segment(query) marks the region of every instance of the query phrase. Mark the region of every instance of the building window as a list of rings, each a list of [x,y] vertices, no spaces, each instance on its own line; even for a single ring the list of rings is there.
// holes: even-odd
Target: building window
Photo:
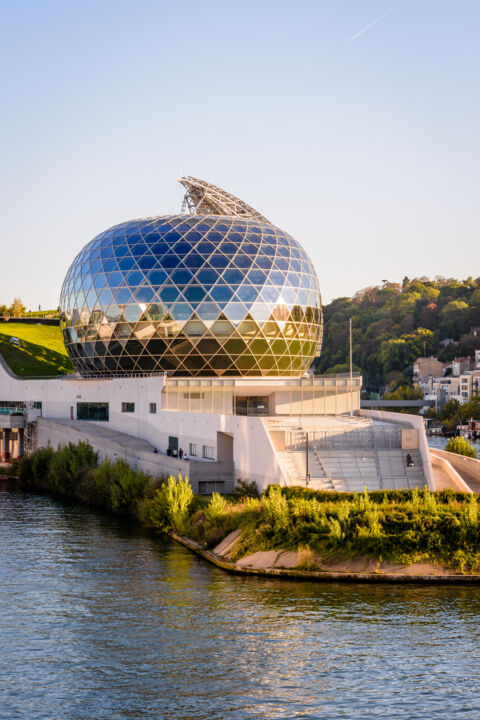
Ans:
[[[196,456],[197,454],[197,447],[196,443],[189,443],[189,455],[192,456]]]
[[[202,450],[202,455],[204,459],[214,459],[214,448],[210,446],[203,445]]]
[[[156,414],[157,409],[156,404],[157,403],[149,403],[149,413],[152,414]]]
[[[203,495],[210,494],[214,492],[219,492],[217,493],[223,494],[225,490],[223,481],[199,481],[199,494]]]
[[[80,420],[103,421],[109,421],[109,403],[94,403],[81,402],[77,404],[77,419]]]
[[[42,401],[35,401],[32,403],[33,409],[42,410]]]
[[[129,402],[123,402],[121,405],[121,411],[125,413],[134,413],[135,411],[135,403]]]
[[[269,400],[268,396],[233,396],[233,402],[234,414],[238,415],[259,416],[268,416],[268,408]]]

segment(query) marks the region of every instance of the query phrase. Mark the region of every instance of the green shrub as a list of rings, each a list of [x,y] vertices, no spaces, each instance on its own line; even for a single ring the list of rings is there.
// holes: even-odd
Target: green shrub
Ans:
[[[98,455],[88,442],[81,441],[76,444],[70,442],[67,446],[60,447],[52,455],[48,473],[50,487],[53,491],[86,500],[86,487],[90,482],[98,462]]]
[[[223,496],[218,493],[214,492],[211,497],[210,503],[205,510],[205,515],[210,524],[218,524],[222,519],[225,513],[227,502],[224,496]]]
[[[289,508],[287,499],[283,495],[280,488],[273,485],[268,488],[268,492],[264,495],[261,502],[265,521],[275,530],[281,530],[287,528],[289,517]]]
[[[109,481],[110,497],[110,507],[114,512],[126,515],[135,516],[137,509],[137,504],[145,495],[145,491],[151,479],[143,473],[132,469],[124,459],[118,459],[109,468],[111,473]]]
[[[257,485],[254,481],[242,480],[244,479],[238,479],[232,493],[234,497],[241,498],[245,497],[258,498],[260,496]]]
[[[185,533],[187,529],[190,512],[193,502],[193,491],[187,478],[183,479],[180,474],[177,478],[170,476],[160,489],[156,491],[154,497],[146,504],[145,513],[146,518],[149,525],[161,532],[167,532],[172,529],[181,534]]]
[[[95,467],[97,459],[93,449],[86,442],[57,449],[42,448],[20,462],[19,475],[22,484],[63,493],[122,514],[136,517],[141,523],[161,532],[175,531],[193,538],[205,547],[212,548],[233,529],[241,529],[241,537],[229,555],[235,560],[258,550],[301,550],[309,558],[302,564],[315,565],[315,556],[327,557],[339,553],[347,558],[363,556],[403,563],[431,561],[466,570],[480,570],[480,521],[479,496],[449,491],[435,492],[424,489],[366,492],[355,494],[315,491],[303,488],[270,486],[261,498],[230,498],[214,493],[209,499],[194,495],[188,479],[169,477],[166,481],[154,480],[130,468],[124,460],[104,461]]]
[[[470,443],[467,439],[462,436],[458,436],[450,439],[445,447],[446,451],[469,457],[477,459],[477,454],[475,449]]]
[[[51,489],[50,474],[49,476],[50,467],[54,454],[53,450],[50,446],[43,448],[41,448],[35,452],[32,458],[32,480],[36,486],[46,489]]]
[[[18,472],[18,476],[21,485],[28,486],[32,484],[34,480],[33,469],[33,455],[26,455],[19,460]]]

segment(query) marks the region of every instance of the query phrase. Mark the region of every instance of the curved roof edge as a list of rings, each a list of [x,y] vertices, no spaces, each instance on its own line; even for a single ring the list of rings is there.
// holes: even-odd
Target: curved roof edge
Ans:
[[[264,223],[271,224],[266,218],[253,208],[235,196],[224,190],[212,184],[190,176],[178,178],[179,182],[185,187],[187,191],[185,195],[184,202],[191,214],[225,215],[230,216],[253,219]]]

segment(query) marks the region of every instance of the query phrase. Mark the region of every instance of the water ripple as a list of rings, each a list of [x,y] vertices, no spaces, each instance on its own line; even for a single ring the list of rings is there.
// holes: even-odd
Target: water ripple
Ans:
[[[480,717],[479,592],[473,587],[372,586],[298,583],[228,576],[175,544],[147,536],[116,519],[99,516],[82,507],[61,504],[40,496],[0,492],[0,711],[1,720],[103,719],[222,720],[350,718],[354,720],[473,719]]]

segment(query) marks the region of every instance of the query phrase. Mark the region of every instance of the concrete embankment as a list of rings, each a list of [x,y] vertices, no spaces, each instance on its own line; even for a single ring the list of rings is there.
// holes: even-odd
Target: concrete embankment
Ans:
[[[475,459],[438,449],[430,448],[430,453],[431,457],[441,461],[447,462],[453,469],[456,475],[460,477],[464,487],[469,487],[466,491],[480,493],[480,460]],[[465,491],[462,487],[458,487],[461,491]],[[442,489],[441,487],[436,489]]]
[[[377,583],[403,584],[407,583],[428,584],[480,584],[480,574],[465,574],[425,563],[407,566],[380,564],[367,558],[362,558],[339,561],[328,569],[303,569],[296,567],[278,567],[279,562],[292,565],[298,558],[299,554],[290,552],[270,551],[258,553],[234,562],[224,555],[204,549],[195,541],[172,532],[169,535],[176,541],[214,565],[230,573],[239,575],[271,577],[293,580],[320,582]]]

